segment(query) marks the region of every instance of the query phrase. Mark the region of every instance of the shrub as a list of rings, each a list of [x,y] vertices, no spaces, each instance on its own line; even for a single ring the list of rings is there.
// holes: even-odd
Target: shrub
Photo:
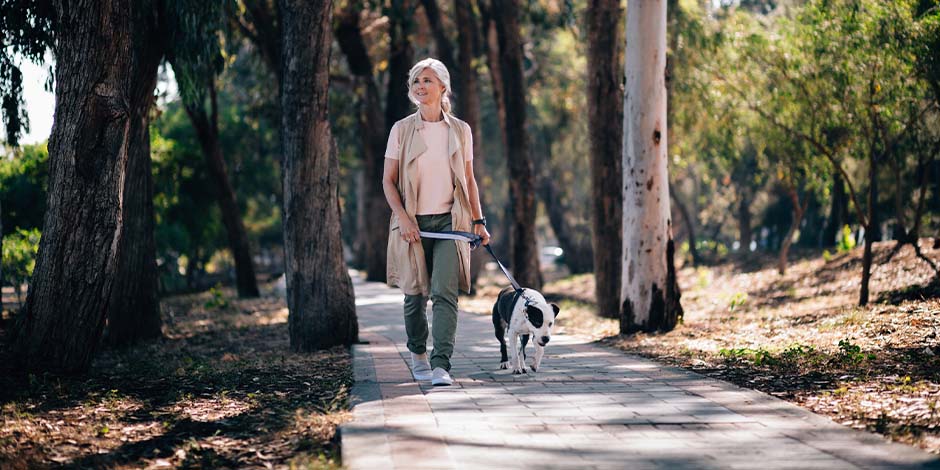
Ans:
[[[4,237],[2,244],[2,268],[3,282],[14,286],[18,302],[22,304],[21,293],[21,285],[28,282],[33,271],[41,233],[38,229],[18,229],[13,233]]]

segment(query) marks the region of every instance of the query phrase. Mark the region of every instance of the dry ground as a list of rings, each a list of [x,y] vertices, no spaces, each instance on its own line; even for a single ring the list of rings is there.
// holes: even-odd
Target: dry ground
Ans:
[[[940,454],[940,287],[933,283],[934,271],[907,245],[888,260],[895,242],[876,243],[869,306],[857,307],[861,268],[861,248],[824,260],[821,251],[796,253],[783,277],[777,273],[773,256],[735,257],[715,266],[682,268],[679,275],[685,321],[670,333],[618,336],[618,322],[597,317],[593,312],[593,275],[572,276],[548,282],[543,291],[562,306],[559,328],[594,337],[606,344],[774,395],[824,415],[844,425],[871,430]],[[506,282],[496,275],[476,296],[461,301],[461,308],[488,314],[497,292]],[[932,241],[923,239],[920,245],[926,257],[940,262],[940,250],[932,249]]]
[[[122,351],[104,351],[97,358],[90,373],[82,377],[18,376],[0,369],[0,469],[51,468],[338,468],[335,430],[338,424],[348,419],[347,392],[352,382],[349,353],[343,348],[312,354],[289,353],[285,304],[267,288],[267,296],[253,300],[237,300],[230,288],[162,300],[165,339]]]

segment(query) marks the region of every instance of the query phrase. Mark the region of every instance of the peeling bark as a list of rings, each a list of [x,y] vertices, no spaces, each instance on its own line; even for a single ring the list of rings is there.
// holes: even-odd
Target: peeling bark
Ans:
[[[666,0],[649,0],[642,2],[629,2],[627,14],[626,83],[624,100],[623,179],[623,251],[621,332],[650,331],[669,331],[682,319],[679,289],[675,279],[674,252],[668,183],[667,158],[665,66],[666,34]]]

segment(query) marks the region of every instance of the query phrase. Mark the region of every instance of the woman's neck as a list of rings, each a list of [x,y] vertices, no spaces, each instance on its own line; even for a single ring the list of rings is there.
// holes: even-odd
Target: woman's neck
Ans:
[[[441,106],[438,104],[429,106],[421,105],[419,109],[422,119],[427,122],[437,122],[443,120],[443,112]]]

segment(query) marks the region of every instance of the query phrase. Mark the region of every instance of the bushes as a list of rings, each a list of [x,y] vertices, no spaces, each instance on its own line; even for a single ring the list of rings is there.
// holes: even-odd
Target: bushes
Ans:
[[[17,229],[14,233],[4,237],[2,244],[2,269],[3,283],[13,285],[17,296],[18,303],[22,303],[21,292],[21,285],[28,282],[33,271],[41,233],[38,229]]]

